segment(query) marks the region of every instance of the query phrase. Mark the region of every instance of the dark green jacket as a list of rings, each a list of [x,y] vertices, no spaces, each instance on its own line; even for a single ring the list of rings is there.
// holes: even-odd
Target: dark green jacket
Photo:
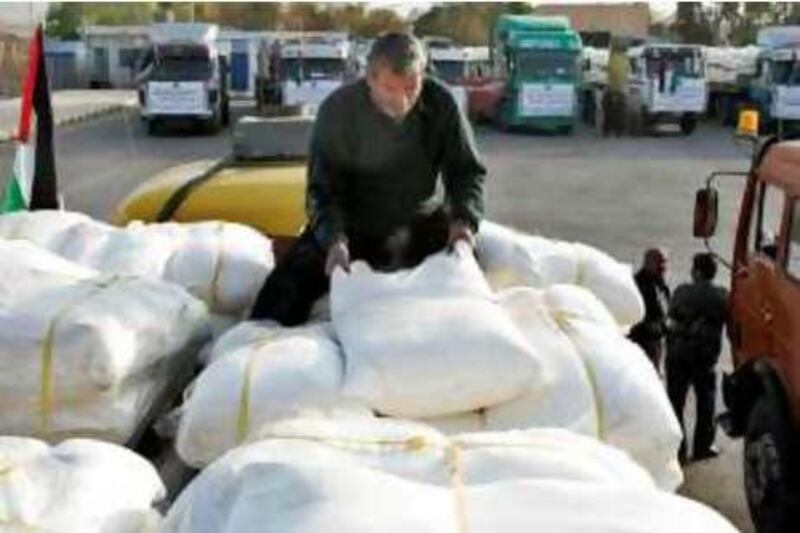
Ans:
[[[387,236],[408,222],[415,213],[437,203],[437,182],[441,174],[445,202],[453,218],[463,220],[476,229],[483,214],[485,169],[477,152],[471,127],[449,90],[438,81],[426,77],[418,103],[401,123],[397,123],[378,110],[371,100],[367,84],[363,79],[340,88],[329,96],[320,107],[313,130],[308,178],[306,207],[310,223],[320,244],[325,248],[338,235],[377,237]]]

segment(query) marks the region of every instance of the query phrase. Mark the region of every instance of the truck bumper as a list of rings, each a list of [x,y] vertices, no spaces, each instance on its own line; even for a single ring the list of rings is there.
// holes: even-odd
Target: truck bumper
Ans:
[[[214,117],[215,115],[213,111],[209,111],[205,112],[188,114],[178,114],[150,113],[141,112],[141,118],[147,121],[154,120],[180,121],[187,120],[208,120]]]

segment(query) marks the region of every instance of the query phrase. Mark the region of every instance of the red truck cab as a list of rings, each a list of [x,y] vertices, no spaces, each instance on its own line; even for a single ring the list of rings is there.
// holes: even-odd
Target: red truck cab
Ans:
[[[723,396],[728,412],[720,417],[721,425],[732,437],[744,437],[744,484],[753,522],[760,533],[800,531],[800,141],[771,138],[758,143],[749,172],[736,173],[712,173],[705,188],[697,192],[694,235],[707,240],[714,234],[717,220],[717,192],[713,185],[714,180],[723,175],[739,175],[747,179],[740,206],[732,262],[718,258],[731,268],[728,333],[735,371],[723,378]]]

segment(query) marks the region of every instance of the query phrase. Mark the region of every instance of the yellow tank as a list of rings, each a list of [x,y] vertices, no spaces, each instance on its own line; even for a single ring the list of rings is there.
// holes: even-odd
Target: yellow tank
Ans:
[[[170,168],[143,183],[131,192],[119,205],[113,217],[114,224],[123,225],[136,220],[151,222],[170,220],[183,222],[218,220],[240,223],[256,228],[268,236],[282,240],[296,237],[306,223],[305,209],[306,160],[237,162],[231,159],[198,161]],[[162,216],[166,207],[170,208],[167,218]]]

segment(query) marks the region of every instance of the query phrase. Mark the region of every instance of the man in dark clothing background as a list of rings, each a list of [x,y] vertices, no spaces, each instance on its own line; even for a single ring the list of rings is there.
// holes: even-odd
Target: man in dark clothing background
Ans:
[[[658,248],[652,248],[645,251],[643,265],[635,276],[635,281],[643,298],[645,306],[645,315],[642,321],[632,327],[629,338],[640,346],[659,372],[663,351],[663,346],[666,330],[667,309],[670,296],[670,292],[665,280],[668,259],[666,251]]]
[[[415,266],[427,256],[463,240],[474,246],[474,237],[483,212],[483,187],[486,170],[478,155],[470,125],[449,90],[438,81],[424,76],[426,60],[423,45],[409,33],[388,33],[376,39],[369,56],[366,78],[336,90],[320,106],[312,136],[307,188],[308,227],[267,278],[251,314],[254,319],[270,318],[288,326],[306,322],[313,302],[328,291],[330,274],[338,267],[348,271],[351,260],[362,259],[381,270]],[[444,195],[439,189],[440,174]]]
[[[693,283],[680,285],[676,290],[670,303],[669,320],[668,348],[666,362],[667,388],[669,397],[678,418],[683,425],[683,411],[689,387],[693,387],[696,396],[697,414],[693,443],[693,459],[698,460],[715,456],[719,454],[713,446],[715,431],[714,417],[716,388],[716,367],[721,352],[722,332],[727,317],[728,297],[727,290],[712,283],[717,271],[717,266],[712,254],[702,253],[694,256],[692,272]],[[686,442],[685,438],[678,455],[683,464],[687,460]]]

